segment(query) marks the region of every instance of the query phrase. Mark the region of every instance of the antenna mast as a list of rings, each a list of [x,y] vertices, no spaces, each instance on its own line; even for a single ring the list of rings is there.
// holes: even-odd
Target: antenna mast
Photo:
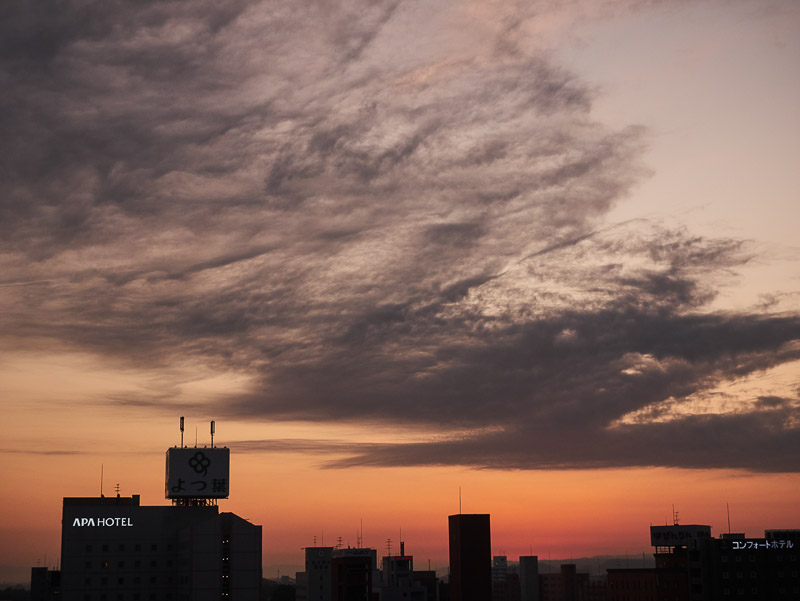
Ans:
[[[727,515],[728,531],[729,535],[731,532],[730,517],[730,513],[729,504],[730,503],[726,502]]]
[[[181,442],[181,448],[185,447],[184,446],[184,418],[182,415],[180,418],[180,422]]]
[[[210,423],[211,444],[211,447],[213,450],[214,446],[214,442],[215,426],[215,422],[213,419]]]

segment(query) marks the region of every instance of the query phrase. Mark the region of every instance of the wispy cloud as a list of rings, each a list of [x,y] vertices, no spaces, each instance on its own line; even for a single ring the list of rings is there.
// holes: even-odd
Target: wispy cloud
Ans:
[[[0,101],[0,251],[3,348],[46,344],[123,358],[157,372],[184,361],[249,374],[254,384],[249,393],[218,398],[219,414],[265,419],[356,420],[488,428],[489,432],[429,443],[353,446],[354,455],[333,465],[462,464],[496,468],[591,467],[638,465],[793,470],[787,450],[798,448],[797,403],[763,400],[744,413],[612,426],[629,413],[682,399],[726,381],[798,360],[799,315],[711,312],[708,307],[728,277],[754,256],[747,241],[705,238],[640,219],[609,227],[603,217],[647,172],[638,161],[648,136],[640,126],[611,131],[591,118],[594,91],[516,35],[539,19],[545,5],[493,15],[449,3],[363,2],[340,3],[226,2],[60,4],[44,14],[32,6],[5,5],[0,31],[4,92]],[[151,407],[153,399],[119,395],[109,402]],[[294,442],[268,447],[314,450],[331,445]]]

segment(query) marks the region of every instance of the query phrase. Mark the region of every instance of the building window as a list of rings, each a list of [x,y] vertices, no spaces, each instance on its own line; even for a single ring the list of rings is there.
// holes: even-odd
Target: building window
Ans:
[[[106,552],[110,549],[109,548],[108,544],[103,544],[102,547],[102,551]]]
[[[90,561],[86,561],[85,564],[85,568],[91,568],[92,566],[92,562]]]
[[[140,552],[141,550],[141,545],[139,544],[135,544],[134,550],[137,552]]]
[[[151,551],[155,551],[154,552],[158,550],[158,545],[154,543],[152,544],[151,545]]]
[[[121,552],[124,552],[125,550],[125,544],[119,544],[118,546],[118,550]]]
[[[124,560],[120,560],[118,563],[118,567],[120,568],[124,568],[125,564],[125,562]]]

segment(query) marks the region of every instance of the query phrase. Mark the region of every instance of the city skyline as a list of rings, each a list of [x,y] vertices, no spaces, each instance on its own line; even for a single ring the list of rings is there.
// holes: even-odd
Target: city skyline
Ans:
[[[56,7],[9,3],[0,20],[0,145],[0,391],[5,427],[0,449],[1,540],[0,581],[57,556],[61,498],[99,495],[102,469],[104,490],[163,504],[164,450],[178,443],[177,416],[187,416],[186,445],[209,445],[208,420],[218,423],[215,444],[232,449],[230,497],[221,506],[263,526],[264,566],[291,566],[316,535],[354,540],[363,524],[367,545],[377,549],[401,531],[418,561],[446,562],[447,516],[462,510],[492,515],[493,554],[581,556],[647,552],[647,525],[669,522],[674,504],[682,522],[710,524],[716,534],[727,530],[727,504],[736,533],[795,526],[800,430],[800,254],[795,231],[800,213],[800,77],[800,7],[788,0],[607,1],[343,1],[336,4],[238,0],[220,6],[211,2],[148,4],[63,2]]]

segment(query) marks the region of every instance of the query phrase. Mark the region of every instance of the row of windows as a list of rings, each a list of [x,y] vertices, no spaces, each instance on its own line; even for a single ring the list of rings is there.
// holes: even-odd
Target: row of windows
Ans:
[[[753,579],[760,578],[764,578],[767,576],[765,574],[754,571],[749,572],[749,577]],[[779,571],[772,574],[777,578],[781,579],[785,578],[785,572]],[[745,574],[741,571],[736,571],[736,578],[739,579],[745,578]],[[722,578],[726,579],[730,578],[730,573],[727,571],[722,571]],[[794,569],[791,573],[791,578],[798,578],[798,571]]]
[[[169,601],[173,599],[172,593],[156,594],[158,593],[116,593],[112,595],[104,593],[93,595],[87,592],[83,597],[84,601],[163,601]]]
[[[723,588],[723,596],[730,596],[733,594],[732,590],[728,588]],[[738,595],[745,595],[746,592],[744,588],[737,588],[735,594]],[[781,588],[778,590],[778,594],[783,595],[789,594],[785,588]],[[800,587],[794,587],[792,591],[794,595],[800,594]],[[750,592],[754,595],[758,595],[760,590],[756,588],[752,588]]]
[[[129,577],[126,581],[125,577],[110,578],[105,576],[95,580],[91,577],[86,577],[84,580],[84,586],[91,586],[98,583],[102,586],[107,586],[115,581],[117,585],[125,585],[126,583],[131,584],[138,585],[142,584],[142,580],[140,576]],[[155,576],[149,576],[149,584],[157,584],[159,579]],[[169,576],[166,580],[167,584],[172,584],[172,578]]]
[[[148,545],[139,543],[135,543],[133,546],[133,552],[142,552]],[[149,552],[157,552],[159,549],[159,543],[151,543],[149,546]],[[113,545],[105,543],[99,546],[103,552],[109,552]],[[117,546],[117,551],[124,552],[128,550],[125,543],[119,543]],[[94,548],[94,544],[86,544],[85,549],[86,552],[93,552]],[[167,544],[166,547],[167,552],[171,552],[173,549],[173,544]]]
[[[85,568],[89,569],[96,567],[105,569],[113,566],[113,562],[109,562],[108,560],[102,560],[96,563],[88,559],[85,563]],[[142,567],[142,560],[133,560],[132,565],[134,569]],[[159,565],[157,560],[149,560],[149,568],[158,568]],[[126,560],[119,560],[117,563],[117,568],[126,568]],[[170,568],[174,565],[172,560],[167,560],[164,565],[168,568]]]
[[[723,563],[727,563],[729,560],[729,555],[725,554],[720,554],[720,561]],[[780,562],[784,560],[784,554],[776,554],[773,556],[775,561]],[[757,557],[753,554],[748,554],[747,557],[749,562],[757,562]],[[743,554],[735,554],[735,562],[743,562]],[[797,560],[797,554],[788,555],[789,561],[796,562]],[[762,555],[762,562],[764,559]]]

